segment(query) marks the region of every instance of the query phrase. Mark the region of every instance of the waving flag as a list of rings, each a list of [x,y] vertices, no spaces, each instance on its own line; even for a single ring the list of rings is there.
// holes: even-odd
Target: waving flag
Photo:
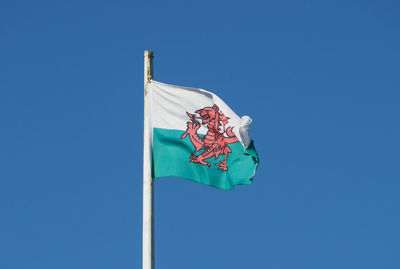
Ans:
[[[239,117],[216,94],[200,89],[175,86],[153,81],[147,85],[149,101],[148,116],[152,147],[152,174],[153,178],[172,177],[178,177],[226,190],[231,190],[237,185],[250,184],[255,173],[258,163],[258,158],[253,142],[248,135],[248,131],[251,120],[248,116]]]

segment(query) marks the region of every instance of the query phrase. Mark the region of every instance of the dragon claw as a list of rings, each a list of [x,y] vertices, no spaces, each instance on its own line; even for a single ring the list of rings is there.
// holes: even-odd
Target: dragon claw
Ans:
[[[203,161],[203,159],[201,155],[197,156],[193,154],[189,157],[190,161],[190,162],[195,163],[201,163],[199,164],[205,165],[209,167],[211,167],[211,164],[207,162]]]
[[[220,167],[217,168],[224,171],[225,171],[229,170],[228,169],[226,165],[226,161],[224,160],[219,161],[221,162],[214,164]]]

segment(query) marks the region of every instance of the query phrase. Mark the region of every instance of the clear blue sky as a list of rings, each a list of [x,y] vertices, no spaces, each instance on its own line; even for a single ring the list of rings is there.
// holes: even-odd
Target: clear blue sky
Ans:
[[[129,269],[141,267],[142,165],[143,51],[150,48],[155,54],[155,79],[166,83],[204,88],[215,92],[240,115],[249,115],[255,120],[250,131],[261,159],[254,185],[239,187],[230,193],[176,178],[156,180],[155,199],[156,269],[250,268],[287,269],[400,268],[400,167],[400,77],[400,5],[398,1],[89,1],[21,1],[1,0],[0,5],[0,269],[65,269],[110,268]]]

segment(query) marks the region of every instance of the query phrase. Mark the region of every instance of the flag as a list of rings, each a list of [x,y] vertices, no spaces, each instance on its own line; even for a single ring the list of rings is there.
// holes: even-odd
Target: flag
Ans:
[[[253,143],[248,134],[251,119],[247,116],[240,117],[216,95],[206,90],[169,85],[152,80],[147,86],[148,118],[148,125],[150,136],[152,155],[152,178],[178,177],[226,190],[231,190],[237,185],[244,185],[252,183],[252,179],[258,165],[258,156]]]

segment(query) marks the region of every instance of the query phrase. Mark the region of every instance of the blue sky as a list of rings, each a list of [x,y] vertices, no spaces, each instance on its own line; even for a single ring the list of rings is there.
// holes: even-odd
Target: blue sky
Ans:
[[[271,268],[275,269],[400,268],[400,214],[399,126],[400,106],[400,22],[398,1],[61,1],[18,1],[2,0],[0,8],[0,269],[141,268],[141,174],[143,99],[143,50],[149,49],[155,52],[154,67],[155,79],[170,84],[205,88],[216,93],[240,115],[250,115],[254,122],[250,130],[260,157],[260,165],[253,184],[227,192],[176,178],[157,180],[155,187],[156,268]]]

